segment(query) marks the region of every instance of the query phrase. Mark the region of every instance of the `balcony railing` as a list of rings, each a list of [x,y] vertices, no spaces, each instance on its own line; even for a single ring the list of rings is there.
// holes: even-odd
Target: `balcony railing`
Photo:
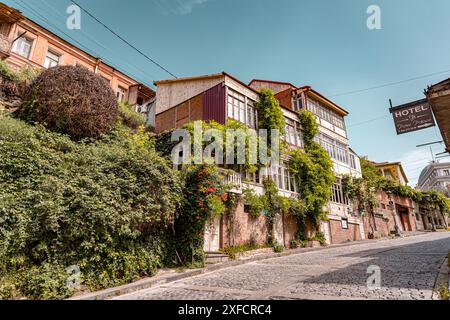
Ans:
[[[8,56],[11,50],[12,44],[12,42],[4,35],[0,34],[0,52],[4,53],[2,54],[8,54]]]

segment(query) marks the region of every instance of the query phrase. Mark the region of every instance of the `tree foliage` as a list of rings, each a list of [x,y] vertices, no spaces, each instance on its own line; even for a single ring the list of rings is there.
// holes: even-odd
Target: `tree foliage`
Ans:
[[[23,97],[22,106],[18,112],[20,118],[29,122],[39,122],[52,131],[69,135],[75,140],[80,140],[86,138],[92,138],[96,139],[108,132],[115,126],[118,118],[118,109],[116,97],[109,84],[104,79],[83,67],[59,66],[44,71],[29,85]]]

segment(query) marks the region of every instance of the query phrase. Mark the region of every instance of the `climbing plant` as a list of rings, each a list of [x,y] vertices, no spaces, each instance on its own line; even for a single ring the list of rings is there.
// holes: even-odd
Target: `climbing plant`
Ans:
[[[310,111],[303,110],[299,112],[299,120],[303,128],[304,142],[304,150],[297,149],[290,152],[289,169],[292,175],[297,179],[298,189],[303,205],[304,218],[299,222],[303,222],[311,223],[316,229],[320,226],[320,222],[327,219],[327,212],[323,209],[328,203],[331,197],[331,191],[335,178],[333,171],[333,163],[329,155],[314,139],[319,131],[319,126],[314,115]]]
[[[264,129],[269,131],[268,148],[270,155],[270,148],[274,143],[270,136],[270,130],[278,130],[280,138],[281,137],[285,136],[286,132],[285,131],[286,121],[282,110],[280,105],[273,92],[267,89],[264,89],[259,92],[259,101],[255,103],[255,107],[258,111],[258,125],[259,129]],[[278,142],[282,151],[285,147],[285,145],[282,139]]]
[[[195,165],[184,167],[182,173],[184,177],[184,188],[183,192],[184,198],[178,214],[174,224],[175,238],[174,246],[175,246],[176,259],[184,265],[202,266],[204,263],[204,233],[208,221],[215,216],[219,217],[226,211],[226,206],[230,204],[227,186],[223,182],[222,177],[218,172],[216,167],[211,165]]]
[[[449,200],[442,193],[433,190],[429,191],[422,191],[416,190],[408,186],[402,185],[395,181],[385,178],[371,162],[365,159],[361,159],[362,178],[356,178],[349,176],[343,177],[343,186],[344,194],[352,200],[357,200],[360,211],[366,211],[373,214],[374,209],[378,204],[377,193],[381,191],[388,192],[401,197],[410,199],[421,204],[438,206],[442,212],[449,212],[450,208]]]

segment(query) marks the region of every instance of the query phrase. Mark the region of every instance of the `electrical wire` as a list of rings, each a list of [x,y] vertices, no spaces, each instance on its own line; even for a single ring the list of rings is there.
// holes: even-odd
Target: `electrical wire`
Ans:
[[[166,68],[143,52],[120,35],[104,23],[98,18],[95,16],[89,11],[80,5],[75,1],[74,0],[70,0],[73,4],[77,6],[83,11],[96,21],[106,29],[109,31],[119,39],[137,52],[145,58],[170,75],[176,79],[177,79],[177,76],[171,72]]]

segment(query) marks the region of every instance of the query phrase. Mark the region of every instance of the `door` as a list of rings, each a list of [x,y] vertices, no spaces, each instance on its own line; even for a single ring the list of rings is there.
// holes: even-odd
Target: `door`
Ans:
[[[204,251],[207,252],[218,252],[220,249],[220,218],[216,217],[212,217],[209,221],[208,220],[205,227],[204,244]]]
[[[329,245],[331,244],[331,240],[330,223],[328,222],[322,222],[321,227],[321,232],[323,233],[327,244]]]

